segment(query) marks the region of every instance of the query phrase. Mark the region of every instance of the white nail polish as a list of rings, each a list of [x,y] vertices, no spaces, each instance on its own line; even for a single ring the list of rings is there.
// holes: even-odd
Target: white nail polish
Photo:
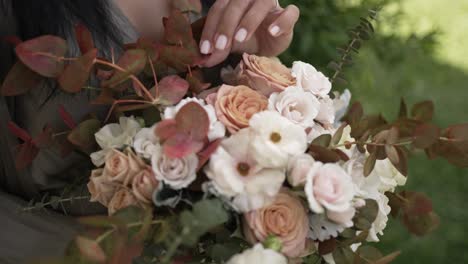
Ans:
[[[203,41],[201,47],[200,46],[200,51],[201,53],[207,55],[205,54],[209,54],[211,46],[210,42],[208,40],[204,40],[206,41]]]
[[[269,33],[273,36],[277,36],[280,31],[280,27],[276,25],[275,25],[271,27],[269,31],[271,32]]]
[[[224,50],[226,48],[228,39],[227,40],[227,36],[223,35],[220,35],[217,39],[215,48],[219,50]]]
[[[235,36],[236,41],[240,42],[244,42],[246,40],[248,33],[246,29],[244,28],[240,28],[242,29],[239,29]]]

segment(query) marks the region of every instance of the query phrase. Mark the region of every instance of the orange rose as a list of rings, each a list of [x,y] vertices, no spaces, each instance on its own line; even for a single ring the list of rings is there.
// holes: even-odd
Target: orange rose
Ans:
[[[89,191],[91,195],[90,202],[98,202],[106,206],[107,206],[109,202],[113,196],[115,192],[116,186],[109,181],[103,174],[104,169],[98,169],[92,171],[89,183],[87,185]]]
[[[299,257],[306,249],[306,245],[309,229],[307,212],[305,207],[299,198],[285,189],[282,189],[272,204],[261,209],[249,212],[244,215],[244,222],[243,227],[245,236],[248,241],[253,244],[264,241],[269,235],[273,235],[279,238],[282,242],[282,253],[289,257]]]
[[[208,96],[207,101],[215,107],[217,117],[226,127],[230,133],[234,133],[241,129],[249,126],[249,121],[253,115],[266,109],[268,105],[268,99],[264,96],[246,86],[236,86],[222,85],[216,94],[212,94]]]
[[[114,214],[121,209],[123,209],[130,206],[137,205],[138,205],[138,201],[136,197],[128,190],[126,188],[122,188],[116,192],[110,201],[108,205],[108,211],[109,215],[113,215]]]
[[[244,54],[242,60],[237,69],[238,73],[239,83],[247,85],[253,89],[267,96],[275,92],[281,92],[290,86],[294,86],[296,83],[295,78],[291,75],[291,71],[278,60],[272,58],[255,56],[255,55]]]
[[[145,203],[151,203],[152,199],[153,193],[156,190],[161,186],[159,181],[157,181],[154,173],[151,167],[148,166],[147,168],[139,172],[133,179],[132,185],[132,189],[133,193],[138,200]]]

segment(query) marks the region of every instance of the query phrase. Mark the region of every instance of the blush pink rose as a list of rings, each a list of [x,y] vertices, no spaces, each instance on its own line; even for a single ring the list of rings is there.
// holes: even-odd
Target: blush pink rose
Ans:
[[[242,60],[237,69],[238,73],[238,82],[254,89],[267,96],[275,92],[281,92],[290,86],[294,86],[296,83],[295,79],[292,75],[290,70],[277,59],[246,54],[244,54]]]
[[[215,107],[216,114],[220,122],[224,124],[230,133],[234,133],[241,129],[249,126],[249,121],[254,114],[265,110],[268,106],[268,99],[264,96],[246,86],[241,85],[239,86],[222,85],[216,94],[212,94],[208,96],[207,101]]]
[[[138,205],[138,201],[136,197],[133,195],[131,191],[126,188],[120,188],[114,195],[110,201],[108,205],[108,211],[109,215],[113,215],[114,214],[118,211],[127,207],[133,206],[134,205]]]
[[[153,194],[157,189],[161,187],[160,182],[156,178],[154,173],[151,167],[147,166],[146,168],[137,173],[133,179],[132,185],[132,189],[133,193],[138,200],[144,203],[151,203]]]
[[[300,257],[306,248],[307,238],[309,230],[307,211],[300,199],[286,189],[282,189],[277,196],[272,204],[261,209],[244,214],[244,222],[243,227],[245,236],[248,241],[253,244],[264,241],[268,236],[273,235],[279,238],[282,242],[282,253],[289,257]]]
[[[90,180],[87,185],[89,191],[91,195],[90,202],[98,202],[105,206],[107,206],[114,194],[116,189],[116,185],[109,181],[107,177],[103,176],[104,169],[98,169],[92,171],[91,175]]]
[[[130,150],[126,150],[127,154],[114,149],[107,155],[104,168],[103,175],[111,181],[115,183],[121,184],[126,186],[131,184],[134,176],[146,167],[145,162],[134,153]]]

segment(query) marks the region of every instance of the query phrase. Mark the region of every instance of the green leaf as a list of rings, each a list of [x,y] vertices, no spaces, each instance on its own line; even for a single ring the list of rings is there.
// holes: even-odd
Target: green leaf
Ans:
[[[356,214],[353,219],[355,229],[356,228],[365,231],[370,229],[378,214],[379,208],[378,203],[374,200],[370,199],[366,199],[365,201],[366,203],[364,207],[358,208]]]
[[[62,90],[63,90],[69,93],[76,93],[80,91],[86,84],[88,80],[96,58],[97,54],[97,49],[93,49],[68,65],[58,78],[58,82]]]
[[[395,147],[390,145],[386,145],[385,147],[385,151],[388,158],[392,163],[393,164],[398,164],[399,162],[399,156],[398,152]]]
[[[397,115],[401,118],[407,118],[408,116],[408,112],[407,105],[403,97],[402,97],[400,102],[400,106],[399,115]]]
[[[376,163],[377,157],[377,152],[372,152],[367,158],[364,165],[364,175],[365,177],[369,176],[374,169]]]
[[[387,264],[393,262],[401,253],[401,251],[397,251],[395,252],[394,252],[381,258],[374,262],[374,264]]]
[[[120,67],[125,70],[125,72],[121,71],[116,71],[112,77],[108,80],[102,82],[102,86],[114,88],[126,81],[130,78],[131,75],[137,75],[143,71],[147,62],[147,54],[145,50],[141,49],[132,49],[126,51],[118,61],[117,64]]]
[[[312,144],[324,147],[329,147],[331,142],[332,136],[329,134],[323,134],[316,138],[312,141]]]
[[[65,55],[68,49],[66,41],[63,39],[55,36],[45,35],[23,42],[16,46],[15,50],[18,57],[25,65],[35,72],[45,77],[55,78],[59,76],[63,70],[64,66],[63,61],[58,59]]]
[[[229,259],[234,255],[239,253],[242,252],[243,248],[241,243],[233,241],[229,241],[221,244],[216,244],[209,247],[208,246],[207,252],[211,259],[217,263],[222,263]]]
[[[337,145],[340,142],[343,135],[344,129],[347,125],[346,122],[339,127],[333,136],[331,140],[331,142],[333,145]]]
[[[18,61],[11,69],[5,78],[3,83],[0,89],[0,96],[15,96],[24,94],[28,92],[32,88],[38,87],[38,86],[43,79],[43,77],[38,74],[27,67],[22,62]]]
[[[360,261],[357,263],[369,263],[369,261],[375,261],[382,258],[383,256],[381,252],[376,248],[371,246],[366,245],[359,247],[359,248],[356,253],[361,257]],[[366,260],[368,261],[363,261]]]
[[[99,131],[101,127],[101,122],[96,119],[88,119],[79,124],[76,128],[71,131],[67,138],[71,143],[85,151],[91,151],[95,143],[95,133]]]
[[[424,149],[429,147],[437,142],[440,136],[440,129],[436,126],[432,124],[428,123],[427,123],[419,125],[415,130],[414,133],[414,138],[413,145],[417,148]]]
[[[432,120],[434,111],[434,105],[432,101],[424,101],[414,105],[411,112],[413,118],[420,121],[424,122],[428,122]]]
[[[348,247],[339,247],[334,251],[333,252],[333,258],[336,264],[346,264],[353,263],[354,259],[354,254],[352,250]]]

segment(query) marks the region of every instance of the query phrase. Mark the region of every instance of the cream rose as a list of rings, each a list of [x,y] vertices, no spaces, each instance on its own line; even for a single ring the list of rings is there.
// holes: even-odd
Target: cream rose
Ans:
[[[353,209],[352,200],[355,194],[354,187],[351,177],[339,165],[330,163],[322,166],[318,166],[311,170],[307,176],[307,181],[305,186],[305,190],[309,204],[310,209],[314,212],[319,214],[326,212],[332,214],[337,217],[332,217],[334,221],[340,221],[340,224],[349,224],[350,219],[346,218],[350,213],[349,210]]]
[[[320,99],[320,109],[318,114],[316,118],[316,120],[325,125],[331,126],[334,124],[335,120],[335,109],[333,104],[333,100],[329,97],[327,96],[325,97]]]
[[[288,164],[287,177],[288,182],[294,187],[305,185],[309,171],[311,170],[316,163],[312,156],[306,153],[293,157]]]
[[[232,257],[226,264],[254,264],[252,263],[259,264],[287,264],[288,262],[286,257],[275,251],[271,249],[265,249],[262,244],[256,244],[253,248],[245,250],[245,251]]]
[[[130,169],[130,163],[127,155],[117,150],[113,149],[106,157],[105,165],[103,174],[111,181],[118,183],[123,183],[127,181],[127,177],[129,173]]]
[[[253,115],[266,109],[268,104],[268,99],[264,96],[246,86],[236,86],[222,85],[216,94],[212,94],[208,96],[207,101],[215,107],[217,117],[226,127],[230,133],[234,133],[241,129],[249,126],[249,121]]]
[[[133,179],[132,184],[132,189],[133,193],[138,200],[144,203],[148,204],[152,202],[153,194],[154,192],[162,187],[158,180],[157,180],[151,167],[147,166],[146,168],[137,173]]]
[[[239,73],[239,82],[248,86],[258,91],[268,97],[271,93],[280,92],[290,86],[294,86],[296,82],[289,69],[280,62],[279,60],[271,58],[255,56],[255,55],[244,54],[242,60],[237,69]]]
[[[91,195],[90,202],[98,202],[105,206],[108,205],[115,192],[116,187],[107,177],[103,176],[104,169],[97,169],[92,171],[89,183],[87,185],[89,191]]]
[[[109,215],[113,215],[114,214],[118,211],[127,207],[138,205],[138,201],[134,195],[127,189],[126,188],[122,188],[116,192],[110,201],[108,205],[108,211]]]
[[[308,128],[313,127],[315,123],[314,120],[317,116],[319,112],[320,108],[320,102],[313,94],[306,92],[300,87],[288,87],[286,90],[280,93],[274,93],[270,96],[268,109],[272,111],[276,111],[294,123],[304,128]]]
[[[273,235],[283,242],[281,252],[289,257],[298,257],[303,253],[306,247],[307,238],[309,229],[307,211],[300,199],[293,194],[287,191],[287,189],[283,189],[277,196],[274,202],[270,205],[255,211],[244,214],[244,223],[243,227],[245,236],[248,241],[253,244],[259,241],[263,242],[268,236]]]
[[[293,63],[292,72],[292,76],[296,77],[297,85],[306,91],[309,91],[315,95],[320,97],[324,97],[328,95],[331,90],[332,85],[328,78],[322,73],[318,71],[311,65],[307,63],[297,61]]]
[[[196,178],[196,171],[198,167],[199,160],[196,154],[189,155],[179,159],[172,159],[168,157],[161,151],[160,153],[152,157],[152,167],[155,174],[157,180],[162,181],[168,185],[172,188],[176,190],[180,189],[185,188],[191,184]]]

